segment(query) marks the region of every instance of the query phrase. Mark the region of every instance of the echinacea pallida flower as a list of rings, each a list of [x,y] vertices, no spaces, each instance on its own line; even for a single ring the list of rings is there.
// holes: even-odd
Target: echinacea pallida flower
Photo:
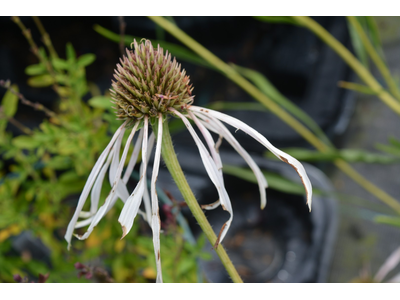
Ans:
[[[261,198],[261,208],[265,208],[267,183],[260,169],[223,123],[227,123],[251,136],[268,149],[281,160],[292,166],[300,176],[306,191],[307,203],[311,211],[312,186],[301,163],[289,155],[274,147],[265,137],[249,126],[237,119],[216,111],[192,105],[193,97],[189,77],[177,62],[159,46],[155,50],[149,40],[139,44],[134,40],[134,51],[127,50],[127,55],[122,58],[115,71],[111,94],[118,118],[124,120],[95,164],[84,187],[75,212],[68,226],[65,238],[69,245],[75,228],[89,226],[85,234],[76,237],[82,240],[87,238],[98,223],[120,198],[124,205],[118,220],[122,227],[122,238],[129,232],[137,215],[142,215],[152,228],[154,249],[157,269],[157,282],[162,282],[160,251],[160,222],[156,184],[159,168],[161,152],[163,124],[171,115],[182,120],[192,136],[198,148],[204,166],[211,180],[218,192],[219,198],[216,202],[203,206],[204,209],[214,209],[221,205],[223,209],[229,212],[230,217],[221,229],[215,247],[223,240],[230,227],[233,217],[233,212],[229,196],[225,188],[222,171],[223,167],[218,150],[219,141],[215,143],[210,131],[214,132],[224,139],[242,156],[254,173],[258,182]],[[140,171],[140,179],[133,191],[128,192],[127,183],[137,160],[140,150],[142,150],[142,159]],[[149,196],[146,175],[148,160],[155,140],[156,146]],[[99,207],[100,190],[108,170],[111,189],[103,204]],[[128,157],[128,152],[136,133],[139,133],[124,173],[123,168]],[[208,146],[205,146],[195,131],[189,119],[193,121],[201,133]],[[90,211],[81,211],[90,192],[91,192],[91,202]],[[122,140],[126,130],[130,132],[121,157],[120,153]],[[154,128],[153,132],[149,137],[149,123]],[[143,200],[144,211],[139,208]]]

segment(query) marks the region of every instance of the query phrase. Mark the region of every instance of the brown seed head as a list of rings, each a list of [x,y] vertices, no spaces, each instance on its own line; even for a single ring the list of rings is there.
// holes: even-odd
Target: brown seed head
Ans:
[[[166,50],[165,56],[162,48],[158,45],[157,49],[154,49],[150,41],[146,40],[138,44],[134,39],[134,51],[126,49],[127,55],[121,58],[114,75],[116,81],[112,81],[111,97],[116,105],[117,117],[122,120],[130,120],[134,121],[142,119],[146,114],[150,117],[157,117],[159,112],[165,114],[169,112],[167,108],[172,107],[181,111],[193,102],[192,89],[192,85],[189,85],[190,80],[185,70],[181,70],[181,65],[177,63],[175,57],[172,61],[171,56]]]

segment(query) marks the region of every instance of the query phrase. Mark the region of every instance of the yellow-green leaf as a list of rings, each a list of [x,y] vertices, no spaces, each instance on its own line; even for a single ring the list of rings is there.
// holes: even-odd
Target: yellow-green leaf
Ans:
[[[54,82],[53,78],[48,74],[43,74],[45,75],[40,75],[32,77],[28,79],[28,85],[29,85],[33,87],[46,87],[52,85]]]
[[[18,103],[18,99],[17,95],[16,95],[9,90],[8,89],[4,96],[1,104],[3,113],[8,117],[13,117],[15,114],[17,110]],[[12,85],[11,87],[14,91],[18,92],[18,86],[16,85]]]
[[[45,66],[41,63],[37,64],[36,64],[28,66],[25,70],[25,72],[26,74],[31,76],[36,75],[40,75],[46,72],[46,70]]]
[[[30,136],[18,136],[13,139],[12,144],[16,147],[22,149],[33,149],[39,146],[40,143]]]
[[[111,99],[110,97],[102,96],[95,96],[88,101],[89,105],[96,108],[100,108],[104,109],[111,110],[111,106],[114,105],[111,103]]]
[[[1,103],[2,114],[3,114],[7,117],[13,117],[15,114],[17,110],[18,102],[18,97],[9,90],[5,93]],[[0,132],[2,132],[5,130],[7,123],[7,118],[0,118]],[[18,88],[17,85],[12,85],[12,89],[18,92]]]
[[[79,67],[83,67],[87,66],[91,64],[95,61],[96,57],[94,54],[88,53],[83,55],[78,58],[77,64]]]

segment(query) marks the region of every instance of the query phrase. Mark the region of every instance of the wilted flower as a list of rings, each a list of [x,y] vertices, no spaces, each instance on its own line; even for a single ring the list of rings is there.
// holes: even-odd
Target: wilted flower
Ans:
[[[217,189],[219,197],[217,202],[202,207],[206,209],[214,209],[220,205],[230,213],[230,218],[223,226],[219,234],[215,247],[223,240],[232,222],[233,214],[231,203],[225,187],[222,172],[222,164],[218,150],[220,139],[216,145],[209,131],[217,133],[221,138],[226,139],[248,164],[257,178],[261,196],[261,208],[265,208],[267,183],[260,169],[251,157],[243,148],[221,121],[247,133],[267,148],[281,160],[291,165],[298,173],[305,187],[307,196],[307,204],[311,210],[312,187],[303,166],[294,158],[274,147],[268,140],[255,130],[237,119],[213,110],[191,105],[193,101],[192,88],[189,77],[177,62],[159,46],[155,50],[149,40],[139,45],[134,41],[134,51],[127,50],[127,55],[121,59],[114,76],[116,81],[112,83],[111,95],[119,119],[124,120],[97,161],[89,176],[78,202],[76,210],[68,227],[65,237],[69,245],[74,229],[90,225],[85,234],[76,237],[80,239],[86,239],[101,219],[113,206],[118,198],[125,203],[118,220],[122,227],[123,237],[129,232],[138,213],[148,222],[152,229],[157,271],[157,282],[162,282],[160,251],[160,223],[156,183],[160,164],[163,124],[172,115],[181,119],[187,127],[197,146],[204,166],[211,180]],[[148,193],[146,178],[147,164],[155,138],[153,133],[149,136],[149,122],[157,134],[155,155],[151,183],[151,198]],[[129,193],[126,185],[139,155],[140,145],[142,150],[141,177],[133,192]],[[109,179],[111,190],[103,205],[98,209],[101,188],[107,170],[109,170]],[[137,131],[140,131],[126,169],[122,177],[123,168],[134,136]],[[132,128],[121,157],[119,157],[122,139],[127,128]],[[188,118],[194,121],[207,143],[208,150],[197,135]],[[91,204],[90,211],[81,211],[91,190]],[[144,199],[144,211],[138,209]]]

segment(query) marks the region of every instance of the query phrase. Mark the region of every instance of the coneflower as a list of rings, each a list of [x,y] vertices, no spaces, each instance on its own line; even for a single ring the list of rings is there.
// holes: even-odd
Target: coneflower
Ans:
[[[192,136],[198,148],[204,166],[219,195],[218,201],[202,207],[206,209],[214,209],[221,205],[223,209],[230,213],[230,217],[220,231],[215,247],[222,241],[228,231],[233,218],[233,213],[230,199],[224,185],[221,160],[217,146],[209,131],[214,132],[231,144],[234,149],[242,156],[254,173],[258,182],[261,200],[261,208],[265,208],[267,182],[258,166],[221,121],[247,133],[263,145],[281,160],[291,165],[298,173],[306,190],[307,203],[311,211],[312,187],[302,164],[294,158],[276,148],[263,136],[251,127],[237,119],[216,111],[192,105],[194,96],[192,94],[193,89],[188,75],[168,52],[164,53],[160,45],[155,50],[150,41],[147,40],[139,44],[134,40],[134,51],[127,50],[127,55],[120,60],[114,75],[116,81],[112,82],[111,94],[118,119],[124,120],[95,164],[80,196],[76,210],[68,227],[65,237],[69,246],[75,228],[89,226],[85,234],[76,237],[80,239],[86,239],[101,219],[113,206],[118,198],[125,203],[118,220],[122,227],[122,238],[129,232],[137,215],[142,215],[152,228],[154,249],[157,269],[157,282],[162,282],[160,250],[160,222],[156,184],[160,162],[163,127],[163,122],[168,122],[169,116],[177,117],[182,120]],[[127,183],[139,156],[140,148],[142,152],[142,159],[140,171],[140,179],[132,193],[127,190]],[[156,148],[151,183],[150,198],[148,194],[146,178],[147,163],[156,138]],[[107,170],[109,171],[109,179],[111,190],[101,207],[98,207],[102,184]],[[134,135],[139,130],[139,135],[136,141],[126,169],[122,176],[123,169]],[[193,120],[207,143],[207,148],[198,136],[188,119]],[[128,128],[130,133],[121,157],[120,152],[123,136]],[[81,211],[91,190],[91,204],[90,211]],[[149,138],[149,122],[157,136],[152,133]],[[145,211],[139,209],[143,198]]]

